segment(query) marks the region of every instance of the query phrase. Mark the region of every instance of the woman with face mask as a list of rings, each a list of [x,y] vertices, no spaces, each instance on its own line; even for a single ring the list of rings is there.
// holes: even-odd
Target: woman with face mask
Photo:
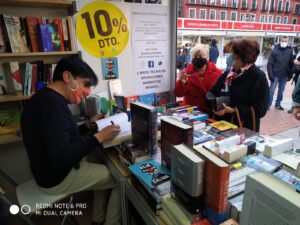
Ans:
[[[214,86],[210,91],[216,96],[230,96],[230,105],[223,104],[223,109],[218,111],[214,111],[215,116],[216,115],[220,117],[216,119],[224,119],[239,125],[239,120],[241,121],[241,125],[247,128],[259,131],[260,123],[260,119],[266,114],[268,106],[269,92],[268,83],[266,79],[265,73],[254,64],[260,52],[259,44],[255,40],[249,39],[236,39],[232,41],[232,57],[234,61],[233,68],[229,71],[225,71]]]
[[[113,224],[117,225],[121,224],[120,219],[120,203],[119,189],[108,169],[104,164],[93,163],[89,162],[83,158],[102,143],[115,137],[120,131],[119,125],[111,125],[106,127],[100,131],[82,136],[80,131],[87,131],[92,128],[90,123],[89,123],[78,128],[68,107],[68,104],[78,104],[91,92],[90,87],[96,85],[98,81],[96,75],[88,65],[80,59],[76,57],[67,57],[58,62],[53,75],[53,82],[46,87],[35,94],[26,104],[23,111],[21,119],[21,126],[24,144],[29,157],[32,172],[37,183],[42,191],[52,195],[67,195],[88,189],[94,191],[93,220],[93,224]],[[110,207],[106,207],[107,203]]]
[[[175,95],[178,97],[184,97],[184,104],[193,106],[197,106],[199,110],[207,113],[211,113],[211,110],[207,106],[205,99],[206,92],[208,92],[218,79],[222,72],[213,63],[208,61],[209,47],[203,44],[199,44],[191,49],[191,55],[192,59],[190,64],[182,71],[180,73],[179,78],[176,83],[175,90]]]

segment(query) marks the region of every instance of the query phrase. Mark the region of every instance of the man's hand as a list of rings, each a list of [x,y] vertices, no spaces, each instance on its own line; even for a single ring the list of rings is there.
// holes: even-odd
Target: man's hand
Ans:
[[[295,119],[300,120],[300,107],[294,107],[293,110],[293,112]]]
[[[113,139],[120,131],[120,126],[118,125],[110,125],[104,128],[100,131],[93,135],[97,138],[97,139],[99,143],[104,143],[102,142],[107,141]]]

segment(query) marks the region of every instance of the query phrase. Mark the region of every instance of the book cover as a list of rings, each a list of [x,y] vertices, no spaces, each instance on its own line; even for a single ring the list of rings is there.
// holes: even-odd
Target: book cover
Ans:
[[[66,18],[62,18],[61,20],[62,24],[63,37],[64,43],[65,51],[69,51],[71,50],[70,41],[68,29],[67,23],[67,19]]]
[[[279,162],[273,159],[267,157],[260,153],[256,155],[248,155],[242,158],[241,161],[246,165],[249,167],[253,168],[258,171],[263,171],[267,172],[272,173],[278,170],[282,167],[282,163]]]
[[[144,104],[152,106],[155,106],[156,101],[155,97],[155,93],[149,93],[151,94],[147,94],[138,96],[138,101]]]
[[[3,30],[3,25],[0,19],[0,52],[2,53],[4,52],[8,52],[7,43],[6,39],[4,38],[6,38]]]
[[[299,225],[300,217],[300,194],[292,187],[270,174],[262,172],[251,175],[247,177],[242,208],[242,211],[240,225],[248,225],[251,220],[251,224],[259,225],[262,224],[295,225]]]
[[[285,138],[283,139],[277,140],[271,143],[265,145],[265,148],[263,154],[268,157],[273,157],[279,154],[292,150],[294,146],[294,139],[292,138]]]
[[[156,102],[155,106],[161,106],[166,104],[170,102],[170,92],[168,91],[169,92],[164,92],[156,93],[155,96],[156,94],[155,98]]]
[[[238,128],[234,129],[221,132],[220,131],[220,135],[224,136],[225,137],[230,137],[236,135],[244,135],[246,139],[247,138],[248,138],[259,135],[260,134],[247,128],[243,128],[245,127],[241,128]]]
[[[186,144],[191,147],[193,146],[193,127],[189,125],[183,123],[175,119],[171,118],[164,118],[162,119],[161,120],[161,159],[162,165],[166,166],[167,168],[171,168],[171,157],[172,145],[178,145],[183,143]]]
[[[18,105],[19,104],[14,102],[12,103],[1,103],[0,106],[0,134],[15,133],[20,130],[20,109]]]
[[[204,160],[193,152],[192,149],[184,144],[174,145],[171,151],[171,166],[172,182],[178,186],[190,195],[194,197],[202,195],[203,186],[204,164]]]
[[[27,46],[26,39],[22,37],[24,36],[21,28],[20,18],[16,16],[6,15],[1,15],[4,26],[2,27],[7,31],[5,31],[7,35],[9,42],[11,51],[14,53],[26,52],[30,51],[29,50]]]
[[[292,186],[296,189],[298,184],[300,184],[300,178],[295,176],[295,175],[292,174],[287,171],[283,170],[278,170],[280,171],[275,172],[273,175],[286,183]]]
[[[15,93],[21,95],[22,93],[22,81],[21,74],[18,62],[13,62],[13,61],[8,63],[8,68],[7,68],[10,74],[11,79],[12,77],[12,82],[14,90]]]
[[[230,203],[229,209],[229,213],[231,218],[239,222],[240,220],[240,216],[242,211],[242,207],[244,195],[243,193],[240,194],[235,196],[229,199],[229,205]],[[224,224],[226,222],[225,220]]]
[[[54,24],[49,25],[53,28],[51,29],[50,30],[52,43],[53,47],[53,51],[60,51],[61,49],[61,44],[59,31],[58,24],[54,23]]]
[[[62,20],[57,18],[53,19],[53,24],[57,25],[58,31],[57,29],[60,43],[59,47],[60,45],[60,51],[65,51],[64,38],[63,33]]]
[[[119,75],[118,58],[116,57],[113,57],[109,58],[102,58],[101,60],[101,64],[103,80],[108,80],[119,79]]]
[[[150,159],[133,165],[128,167],[130,171],[151,189],[155,189],[156,187],[157,186],[162,184],[165,182],[169,181],[171,178],[170,171],[166,168],[160,165],[159,163],[152,159]]]
[[[157,111],[155,107],[147,105],[137,102],[135,103],[131,102],[130,106],[131,120],[132,141],[136,145],[141,149],[146,152],[152,155],[156,154],[157,150],[157,131],[158,127],[157,120]]]
[[[133,102],[138,102],[138,96],[126,96],[125,98],[126,108],[129,109],[130,109],[130,103]]]
[[[38,28],[40,37],[41,47],[42,51],[46,52],[53,51],[54,51],[54,48],[52,40],[52,35],[51,35],[53,32],[53,26],[49,24],[38,24]]]
[[[76,39],[75,28],[73,18],[72,16],[67,16],[66,20],[67,24],[69,37],[70,43],[70,45],[71,51],[75,51],[77,50]]]
[[[40,45],[39,35],[38,28],[38,24],[37,17],[33,16],[28,16],[24,18],[27,26],[30,42],[32,51],[35,52],[39,52],[41,50]]]
[[[291,150],[273,157],[274,160],[280,161],[280,162],[296,171],[300,171],[299,166],[300,168],[300,150],[298,149],[294,150]]]
[[[227,130],[234,129],[238,128],[239,127],[235,125],[224,120],[221,120],[210,124],[210,126],[216,129],[220,132]]]
[[[205,158],[204,173],[204,178],[205,202],[207,206],[213,210],[217,214],[226,212],[228,201],[228,189],[229,183],[230,167],[231,166],[214,154],[198,145],[194,147],[196,153]]]
[[[5,71],[3,63],[0,63],[0,95],[2,95],[8,93],[9,90],[7,89],[9,89],[8,86],[6,79]]]
[[[120,79],[112,79],[114,80],[109,80],[108,84],[109,84],[110,97],[113,98],[115,97],[113,96],[122,96],[124,97],[124,103],[125,101],[125,96],[123,96],[123,92],[122,84]]]

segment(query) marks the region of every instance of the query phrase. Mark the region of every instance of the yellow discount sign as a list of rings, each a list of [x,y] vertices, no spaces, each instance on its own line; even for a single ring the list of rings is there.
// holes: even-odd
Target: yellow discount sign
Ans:
[[[112,57],[116,56],[122,52],[126,46],[128,42],[129,36],[129,32],[127,20],[125,16],[120,9],[113,4],[108,2],[100,1],[96,1],[86,5],[82,10],[78,13],[76,21],[76,30],[77,36],[81,44],[86,51],[92,55],[96,57],[103,58]]]

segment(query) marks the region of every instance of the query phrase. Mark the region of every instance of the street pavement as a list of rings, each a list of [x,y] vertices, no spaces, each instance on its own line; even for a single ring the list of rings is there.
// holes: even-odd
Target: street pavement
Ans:
[[[287,83],[284,93],[282,104],[281,104],[284,109],[284,111],[279,110],[274,107],[275,102],[277,95],[277,87],[273,99],[273,103],[270,109],[265,116],[261,120],[260,134],[266,134],[281,138],[291,137],[294,138],[295,147],[300,147],[300,140],[299,131],[300,121],[296,120],[293,115],[287,112],[290,108],[292,104],[292,92],[294,87],[294,83],[292,86],[291,81]]]

